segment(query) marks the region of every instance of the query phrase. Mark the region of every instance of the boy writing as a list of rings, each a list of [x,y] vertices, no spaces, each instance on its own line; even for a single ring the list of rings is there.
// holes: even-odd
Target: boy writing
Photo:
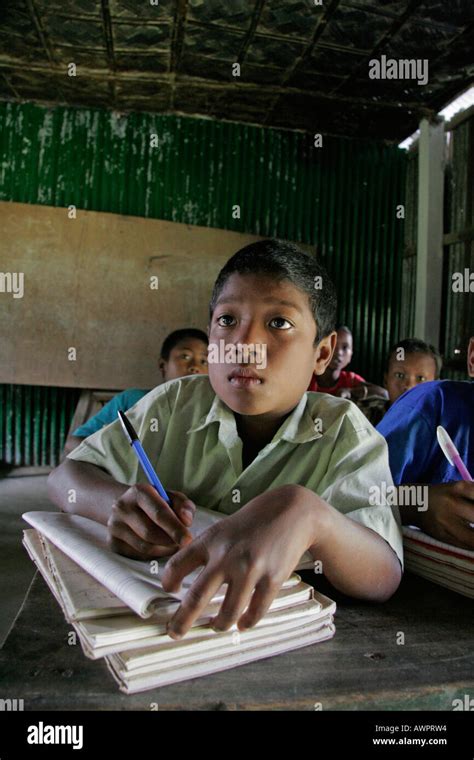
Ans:
[[[326,394],[305,394],[312,373],[322,374],[330,361],[337,337],[333,329],[336,301],[333,283],[315,260],[291,244],[268,240],[253,244],[236,253],[218,274],[210,303],[209,343],[235,348],[247,347],[251,360],[238,355],[209,365],[209,376],[184,377],[155,388],[127,413],[172,500],[171,509],[143,478],[117,421],[87,439],[49,476],[50,497],[61,507],[107,524],[113,549],[137,559],[171,555],[162,578],[165,591],[177,591],[183,578],[196,568],[203,567],[168,626],[168,634],[176,639],[184,635],[223,583],[229,585],[213,627],[225,631],[236,622],[241,630],[257,624],[307,549],[332,584],[346,594],[377,601],[387,600],[398,587],[401,576],[402,546],[399,522],[389,506],[369,506],[369,487],[380,479],[392,484],[385,442],[352,403]],[[229,515],[193,540],[188,530],[197,503]],[[251,361],[257,346],[265,347],[265,363]],[[71,488],[75,490],[74,504],[67,498]],[[313,287],[322,276],[323,289]]]
[[[425,532],[442,541],[468,549],[474,549],[474,483],[461,480],[457,469],[449,464],[437,441],[436,430],[438,425],[443,426],[451,437],[464,463],[472,475],[474,471],[474,382],[438,380],[420,384],[401,396],[389,410],[377,428],[387,440],[391,470],[396,485],[406,485],[420,483],[428,486],[428,510],[418,510],[415,505],[399,507],[403,523],[420,527]],[[467,370],[470,377],[474,379],[474,335],[470,339],[467,351]]]

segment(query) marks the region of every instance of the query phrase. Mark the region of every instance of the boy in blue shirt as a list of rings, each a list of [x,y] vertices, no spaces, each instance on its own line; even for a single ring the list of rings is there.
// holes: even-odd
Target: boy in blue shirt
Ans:
[[[377,427],[388,442],[391,472],[396,485],[417,484],[428,484],[428,510],[417,510],[414,506],[406,505],[400,507],[402,522],[420,527],[427,533],[442,541],[468,549],[474,549],[474,483],[462,481],[456,468],[450,465],[437,442],[436,429],[439,424],[446,428],[471,476],[474,472],[474,382],[443,380],[423,383],[405,393],[393,404]],[[468,375],[474,378],[474,337],[471,337],[468,348]]]
[[[203,566],[167,628],[174,639],[184,635],[223,584],[227,584],[226,596],[214,621],[214,628],[227,631],[236,622],[241,630],[253,626],[260,620],[306,550],[320,563],[327,579],[343,593],[380,602],[392,596],[401,579],[402,547],[398,514],[385,503],[371,507],[368,492],[374,481],[392,484],[385,441],[351,402],[324,394],[305,392],[313,372],[322,375],[330,361],[337,341],[334,326],[336,299],[333,283],[318,262],[290,243],[268,240],[249,245],[231,257],[216,279],[210,303],[209,348],[225,348],[225,355],[209,362],[209,376],[178,378],[152,390],[128,414],[171,499],[171,508],[143,478],[117,421],[88,438],[49,476],[49,496],[61,508],[107,524],[112,548],[128,556],[147,559],[171,555],[161,580],[166,591],[177,591],[184,576]],[[189,531],[196,502],[229,515],[193,540]],[[74,503],[68,498],[74,488]]]

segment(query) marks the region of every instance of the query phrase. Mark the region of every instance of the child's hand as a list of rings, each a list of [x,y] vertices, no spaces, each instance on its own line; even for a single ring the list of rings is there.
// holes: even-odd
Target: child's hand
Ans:
[[[429,486],[428,511],[419,513],[418,523],[422,530],[441,541],[467,549],[474,550],[474,529],[470,527],[468,523],[474,523],[474,482],[461,481]]]
[[[331,509],[324,501],[301,486],[287,485],[259,495],[237,512],[209,528],[167,562],[162,578],[163,588],[169,592],[178,590],[184,577],[200,566],[205,566],[190,588],[168,627],[168,632],[174,639],[184,635],[208,604],[224,582],[228,584],[227,593],[213,625],[219,630],[227,630],[237,621],[241,630],[255,625],[266,612],[284,582],[291,574],[305,551],[315,542],[316,520],[326,508]]]
[[[135,559],[147,559],[171,555],[193,539],[187,527],[192,524],[196,507],[184,494],[176,491],[168,491],[171,500],[172,508],[163,500],[152,486],[147,484],[139,484],[129,488],[114,504],[107,524],[109,532],[109,544],[113,551]]]
[[[352,390],[349,388],[339,388],[335,393],[335,395],[341,398],[350,399],[351,399],[352,395]]]

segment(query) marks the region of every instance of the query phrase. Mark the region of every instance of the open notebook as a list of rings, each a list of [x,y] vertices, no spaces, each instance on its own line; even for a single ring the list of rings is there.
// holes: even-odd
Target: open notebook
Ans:
[[[431,581],[470,598],[474,598],[474,552],[456,547],[437,540],[414,527],[403,527],[405,569]]]
[[[56,512],[28,512],[23,514],[23,518],[54,545],[127,606],[142,617],[148,617],[153,614],[156,604],[165,598],[181,600],[200,572],[200,567],[185,578],[180,591],[170,594],[162,590],[161,575],[167,560],[140,561],[127,558],[112,552],[107,544],[107,530],[105,526],[84,517]],[[199,507],[196,511],[191,531],[194,538],[218,520],[225,519],[224,515]],[[295,570],[313,567],[313,562],[309,554],[305,553]],[[225,596],[225,587],[214,598],[215,602]],[[89,596],[94,592],[89,591]]]
[[[167,594],[162,588],[158,576],[163,563],[159,563],[158,574],[151,572],[149,562],[137,562],[115,554],[107,548],[105,528],[85,518],[55,513],[28,513],[23,517],[36,528],[25,530],[23,543],[61,607],[67,621],[74,626],[85,654],[92,659],[104,658],[122,692],[132,693],[219,671],[330,638],[334,635],[335,603],[319,594],[294,573],[285,582],[264,618],[252,629],[241,633],[235,628],[225,632],[215,632],[208,624],[218,611],[225,592],[224,585],[182,641],[175,641],[166,634],[166,624],[176,610],[193,576],[188,577],[179,594]],[[216,517],[200,509],[204,516],[194,525],[196,533]],[[303,557],[299,567],[313,567],[308,555]]]

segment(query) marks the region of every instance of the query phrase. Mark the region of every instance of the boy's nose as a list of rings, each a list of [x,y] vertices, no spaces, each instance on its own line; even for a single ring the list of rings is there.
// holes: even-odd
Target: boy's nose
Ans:
[[[255,324],[250,323],[246,324],[241,324],[238,334],[233,334],[233,343],[252,344],[263,344],[265,341],[265,335],[259,326]]]

